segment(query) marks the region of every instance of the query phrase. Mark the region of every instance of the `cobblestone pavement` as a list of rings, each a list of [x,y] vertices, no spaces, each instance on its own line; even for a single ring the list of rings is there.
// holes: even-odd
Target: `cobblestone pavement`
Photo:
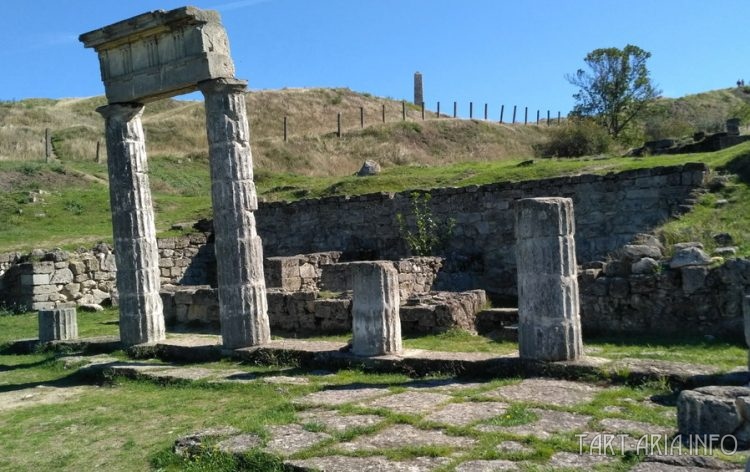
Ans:
[[[597,470],[670,471],[742,470],[740,463],[720,460],[715,456],[690,455],[687,445],[681,448],[670,441],[676,432],[675,408],[647,398],[636,398],[618,393],[617,387],[581,382],[540,378],[487,382],[463,382],[455,380],[417,380],[396,386],[359,384],[345,385],[326,385],[323,375],[285,375],[257,376],[239,371],[136,362],[121,363],[105,356],[90,358],[70,358],[64,361],[72,365],[99,364],[122,374],[164,380],[196,380],[212,382],[266,382],[281,386],[311,384],[311,378],[317,377],[322,389],[293,399],[297,411],[294,423],[268,426],[265,438],[217,426],[213,443],[226,452],[239,453],[260,449],[284,458],[286,466],[302,471],[348,472],[403,471],[474,472],[512,470]],[[635,451],[646,457],[639,462],[628,459]],[[202,431],[188,438],[212,436]]]

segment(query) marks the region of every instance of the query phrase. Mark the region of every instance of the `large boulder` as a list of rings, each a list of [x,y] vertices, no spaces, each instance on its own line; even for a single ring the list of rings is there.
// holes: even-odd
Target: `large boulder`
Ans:
[[[711,259],[701,248],[694,246],[690,246],[688,247],[680,248],[676,250],[670,262],[670,267],[674,269],[690,266],[702,266],[711,264]]]
[[[371,176],[379,174],[381,170],[379,163],[373,160],[366,160],[356,175],[361,177],[366,176]]]

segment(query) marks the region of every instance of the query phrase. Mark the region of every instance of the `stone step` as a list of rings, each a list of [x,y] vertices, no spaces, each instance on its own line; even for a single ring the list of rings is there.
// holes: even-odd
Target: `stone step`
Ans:
[[[506,326],[516,324],[518,323],[518,308],[492,308],[490,309],[486,309],[478,313],[475,318],[475,325],[476,329],[479,334],[484,334],[499,330]]]

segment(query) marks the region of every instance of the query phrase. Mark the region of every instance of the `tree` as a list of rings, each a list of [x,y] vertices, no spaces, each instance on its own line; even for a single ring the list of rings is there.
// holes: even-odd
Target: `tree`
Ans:
[[[597,49],[587,54],[584,60],[591,72],[579,69],[574,76],[567,75],[566,79],[574,86],[579,87],[579,91],[573,96],[576,101],[572,114],[578,116],[589,116],[595,118],[614,138],[618,137],[645,108],[648,102],[656,98],[661,93],[652,83],[645,63],[652,54],[634,45],[628,45],[621,50],[617,48],[607,48]]]

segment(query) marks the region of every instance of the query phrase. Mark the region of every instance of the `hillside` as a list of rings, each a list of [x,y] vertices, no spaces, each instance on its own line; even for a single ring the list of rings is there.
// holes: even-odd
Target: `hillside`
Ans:
[[[533,155],[533,144],[544,139],[545,127],[515,125],[511,126],[477,120],[435,119],[435,113],[427,111],[425,121],[417,107],[407,104],[407,121],[402,121],[402,102],[354,92],[347,89],[284,89],[286,90],[250,92],[247,96],[247,108],[250,122],[255,168],[261,172],[288,172],[307,175],[347,175],[356,171],[365,159],[376,159],[384,166],[418,164],[441,164],[471,160],[492,160]],[[44,158],[44,129],[50,129],[55,154],[63,162],[91,163],[95,161],[97,140],[103,144],[103,121],[94,109],[105,103],[103,96],[85,99],[36,99],[0,103],[0,160],[40,160]],[[207,155],[203,103],[198,101],[163,100],[147,106],[143,118],[150,160],[166,157],[181,159],[204,159]],[[341,140],[336,136],[337,113],[341,113],[343,133]],[[288,142],[283,142],[283,123],[285,115],[288,123]],[[364,109],[365,127],[360,128],[360,106]],[[386,110],[386,123],[382,122],[383,105]]]

